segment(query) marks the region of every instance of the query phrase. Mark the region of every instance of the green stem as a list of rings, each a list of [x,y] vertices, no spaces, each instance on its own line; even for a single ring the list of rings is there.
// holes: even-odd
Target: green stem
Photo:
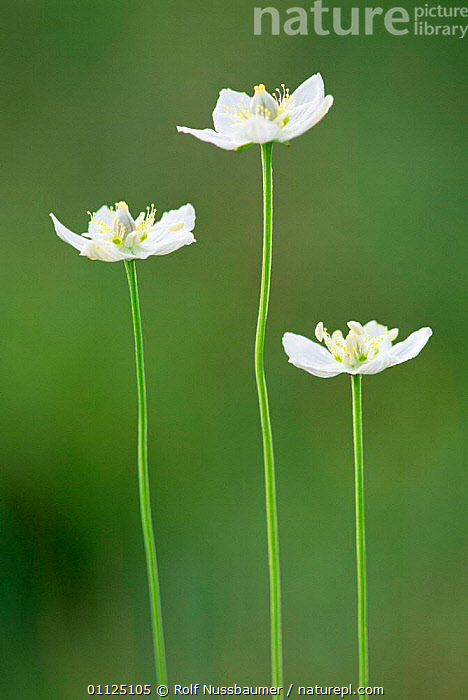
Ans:
[[[130,260],[125,262],[130,294],[135,341],[136,368],[138,396],[138,470],[141,518],[145,550],[150,597],[153,640],[157,682],[161,684],[167,684],[167,676],[164,641],[156,551],[152,520],[149,485],[147,450],[147,415],[146,386],[144,365],[143,340],[135,260]]]
[[[354,456],[355,466],[355,488],[357,575],[358,597],[358,637],[359,659],[359,686],[368,686],[368,643],[367,610],[366,553],[365,528],[364,481],[363,452],[362,411],[362,374],[351,375],[352,389],[353,417]]]
[[[270,588],[270,622],[272,679],[275,686],[283,686],[283,675],[281,617],[280,570],[275,474],[272,435],[264,367],[264,350],[265,334],[270,288],[272,249],[272,143],[261,144],[263,183],[263,248],[261,288],[255,347],[255,369],[263,442],[265,478],[266,511],[267,521]]]

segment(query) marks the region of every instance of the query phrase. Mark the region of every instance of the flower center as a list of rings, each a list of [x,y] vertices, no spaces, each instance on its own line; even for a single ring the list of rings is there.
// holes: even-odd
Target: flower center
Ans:
[[[110,209],[113,221],[109,224],[89,212],[91,218],[91,222],[97,229],[97,234],[103,237],[117,246],[123,246],[127,248],[131,248],[137,244],[142,243],[148,236],[149,230],[153,227],[156,213],[156,209],[153,204],[143,212],[134,220],[129,211],[128,205],[124,202],[117,202],[115,211],[112,206]]]
[[[266,89],[265,85],[262,83],[254,87],[254,94],[250,101],[248,108],[244,104],[240,104],[235,107],[224,106],[224,111],[230,115],[233,122],[238,124],[245,123],[251,116],[260,116],[268,120],[275,121],[282,129],[289,121],[289,112],[294,106],[294,101],[290,95],[289,89],[283,84],[271,95]]]
[[[369,328],[364,328],[359,322],[351,321],[347,324],[350,330],[345,338],[340,330],[336,330],[330,335],[322,322],[318,323],[315,330],[315,335],[319,342],[324,342],[334,359],[350,369],[359,367],[363,363],[374,358],[380,350],[381,344],[385,341],[391,341],[395,340],[398,334],[398,329],[387,330],[386,326],[384,332],[378,336],[371,337]]]

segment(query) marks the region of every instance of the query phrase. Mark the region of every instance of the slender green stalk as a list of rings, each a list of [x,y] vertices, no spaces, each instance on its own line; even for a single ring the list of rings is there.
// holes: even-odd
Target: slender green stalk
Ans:
[[[367,615],[367,588],[365,523],[364,484],[363,449],[362,412],[362,374],[351,375],[352,389],[353,420],[354,455],[355,467],[355,497],[357,572],[358,602],[358,637],[359,659],[359,685],[364,687],[368,685],[368,638]]]
[[[167,675],[158,573],[155,542],[152,521],[149,484],[147,450],[147,410],[142,328],[140,310],[135,260],[125,261],[125,263],[130,293],[134,331],[138,398],[138,470],[141,518],[145,550],[150,597],[153,640],[157,682],[161,684],[167,684]]]
[[[264,346],[270,287],[272,252],[272,218],[273,214],[272,199],[272,142],[261,146],[263,182],[263,248],[261,288],[255,347],[255,368],[263,442],[265,478],[265,486],[269,565],[270,591],[270,622],[272,678],[274,686],[283,686],[280,573],[275,474],[272,433],[269,411],[268,398],[264,368]]]

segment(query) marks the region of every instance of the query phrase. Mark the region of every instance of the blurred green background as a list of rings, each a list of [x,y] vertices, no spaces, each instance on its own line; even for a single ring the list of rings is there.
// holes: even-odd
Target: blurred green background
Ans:
[[[196,245],[138,265],[146,346],[150,420],[150,464],[171,683],[269,683],[268,592],[262,456],[252,359],[259,287],[261,240],[260,162],[258,148],[231,154],[176,132],[175,124],[208,128],[220,87],[249,90],[257,82],[294,87],[318,70],[336,103],[322,123],[287,148],[274,149],[276,222],[273,279],[266,357],[277,462],[282,566],[286,683],[357,686],[356,616],[350,387],[346,377],[319,381],[287,364],[280,340],[286,329],[311,336],[317,320],[344,329],[347,319],[376,319],[401,329],[402,338],[423,325],[432,325],[435,335],[417,360],[364,380],[370,612],[371,680],[394,698],[463,697],[466,548],[464,403],[466,258],[463,195],[465,188],[466,51],[458,38],[395,37],[379,29],[374,36],[253,36],[253,3],[141,1],[5,2],[3,11],[7,120],[4,153],[3,277],[5,284],[2,401],[3,449],[1,525],[4,536],[2,575],[3,698],[84,699],[88,683],[154,683],[143,547],[139,523],[135,449],[136,401],[131,316],[123,264],[89,263],[57,238],[47,214],[52,210],[72,230],[85,231],[88,211],[124,198],[135,213],[154,201],[160,212],[190,201],[197,207]]]

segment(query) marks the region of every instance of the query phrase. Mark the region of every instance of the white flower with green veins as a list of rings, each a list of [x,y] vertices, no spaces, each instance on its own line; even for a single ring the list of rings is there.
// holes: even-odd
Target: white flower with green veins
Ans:
[[[315,74],[305,81],[291,94],[284,85],[272,95],[266,91],[265,85],[261,84],[254,87],[254,97],[249,97],[245,92],[237,92],[230,89],[222,89],[213,114],[214,129],[195,129],[178,126],[177,131],[190,134],[203,141],[211,143],[226,150],[234,150],[243,148],[254,143],[261,144],[271,142],[287,143],[310,129],[326,115],[333,103],[333,96],[325,96],[323,79],[320,74]]]
[[[164,213],[160,220],[155,223],[156,210],[153,205],[143,212],[134,220],[126,203],[122,201],[116,204],[116,210],[103,206],[91,216],[87,232],[79,235],[69,230],[51,213],[57,235],[79,251],[81,255],[93,260],[112,262],[135,259],[145,259],[153,255],[167,255],[183,246],[196,242],[192,232],[195,224],[195,210],[191,204],[184,205],[178,209]]]
[[[363,326],[357,321],[348,322],[349,332],[345,338],[340,330],[335,331],[330,335],[322,322],[318,323],[315,330],[316,339],[325,343],[326,348],[303,336],[288,332],[283,335],[283,345],[291,363],[317,377],[326,378],[335,376],[342,373],[355,374],[374,374],[382,371],[388,367],[402,363],[417,356],[427,343],[432,334],[431,328],[424,327],[412,333],[406,340],[392,345],[398,334],[398,329],[389,329],[373,320]]]

